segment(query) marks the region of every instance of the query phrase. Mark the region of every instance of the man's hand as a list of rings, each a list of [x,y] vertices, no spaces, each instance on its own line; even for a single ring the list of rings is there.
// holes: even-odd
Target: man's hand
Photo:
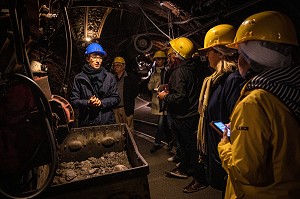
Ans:
[[[162,91],[157,93],[157,97],[161,100],[163,100],[166,96],[167,95],[170,93],[166,90],[164,90]]]
[[[88,100],[88,104],[91,106],[96,107],[101,105],[101,100],[94,95]]]

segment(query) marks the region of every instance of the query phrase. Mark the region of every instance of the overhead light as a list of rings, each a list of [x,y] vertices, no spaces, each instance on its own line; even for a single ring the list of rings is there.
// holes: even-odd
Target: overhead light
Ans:
[[[89,42],[90,40],[91,42],[91,38],[87,37],[84,39]]]

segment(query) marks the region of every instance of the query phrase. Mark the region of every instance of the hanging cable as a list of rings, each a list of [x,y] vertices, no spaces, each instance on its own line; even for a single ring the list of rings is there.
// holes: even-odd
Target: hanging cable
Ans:
[[[257,1],[247,3],[243,5],[240,5],[231,11],[225,12],[227,13],[222,16],[221,15],[222,12],[219,12],[219,14],[217,14],[217,18],[205,24],[200,28],[198,28],[195,30],[194,31],[183,34],[182,37],[188,37],[194,34],[207,28],[207,27],[211,27],[215,25],[215,24],[220,22],[219,18],[225,18],[237,13],[243,10],[260,2],[264,0],[255,0]]]
[[[194,21],[200,19],[204,19],[213,17],[217,15],[216,13],[211,13],[213,14],[209,14],[195,17],[188,19],[183,21],[173,22],[173,24],[178,25],[180,25],[188,23],[191,21]]]
[[[26,48],[24,40],[23,28],[21,27],[23,26],[21,17],[17,15],[21,12],[19,10],[24,6],[24,2],[19,2],[11,0],[10,2],[9,0],[9,9],[11,22],[13,31],[15,47],[16,59],[17,64],[23,66],[25,71],[26,75],[32,79],[33,79],[33,76],[31,71],[30,68],[29,60],[27,55]],[[6,71],[8,73],[12,71]]]
[[[72,38],[70,24],[68,16],[67,8],[64,4],[63,0],[60,0],[60,8],[63,18],[64,25],[66,33],[67,46],[66,53],[66,65],[63,82],[62,84],[61,93],[65,96],[63,97],[67,98],[68,88],[68,84],[70,76],[71,67],[72,55]]]
[[[170,38],[174,39],[174,33],[173,29],[172,16],[170,9],[168,12],[168,24],[169,34]]]
[[[147,19],[157,28],[160,32],[170,40],[172,39],[172,38],[161,30],[149,17],[144,11],[142,7],[138,4],[135,2],[133,2],[129,1],[132,3],[138,6]]]

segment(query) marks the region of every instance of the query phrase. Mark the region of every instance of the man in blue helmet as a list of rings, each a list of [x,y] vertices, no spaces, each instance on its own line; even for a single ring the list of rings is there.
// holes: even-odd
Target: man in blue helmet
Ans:
[[[83,67],[82,72],[81,72],[75,76],[74,81],[73,88],[70,96],[70,100],[73,107],[79,109],[78,125],[79,127],[88,126],[102,125],[107,124],[111,124],[115,123],[115,119],[113,111],[114,107],[119,104],[120,100],[117,90],[117,85],[116,78],[109,72],[105,68],[101,66],[104,56],[106,56],[106,52],[103,50],[102,46],[97,43],[92,43],[87,46],[85,54],[87,62]]]

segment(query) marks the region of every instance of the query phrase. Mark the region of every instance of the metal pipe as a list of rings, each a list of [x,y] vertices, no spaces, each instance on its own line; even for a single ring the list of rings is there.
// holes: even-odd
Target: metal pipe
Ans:
[[[72,55],[72,37],[70,28],[70,24],[67,11],[67,7],[64,4],[63,0],[60,0],[60,8],[62,15],[65,29],[66,33],[67,46],[66,53],[66,64],[63,82],[62,85],[61,92],[64,96],[65,98],[67,97],[68,89],[68,84],[70,76],[71,67]]]
[[[250,2],[238,7],[238,8],[233,10],[222,16],[221,15],[221,18],[225,18],[237,13],[259,2],[263,1],[265,0],[257,0],[254,2]],[[220,21],[219,19],[220,17],[217,17],[217,18],[203,25],[202,27],[190,32],[186,33],[180,36],[184,37],[188,37],[198,32],[203,30],[208,27],[210,27],[219,22]]]
[[[23,6],[25,2],[19,2],[19,4],[15,1],[9,1],[9,8],[10,18],[12,26],[14,39],[14,44],[16,56],[16,64],[20,66],[24,66],[25,72],[29,78],[33,79],[33,76],[30,67],[29,61],[26,50],[23,33],[22,22],[21,18],[18,14],[20,9],[19,6]],[[12,72],[10,71],[6,71],[7,73]]]

